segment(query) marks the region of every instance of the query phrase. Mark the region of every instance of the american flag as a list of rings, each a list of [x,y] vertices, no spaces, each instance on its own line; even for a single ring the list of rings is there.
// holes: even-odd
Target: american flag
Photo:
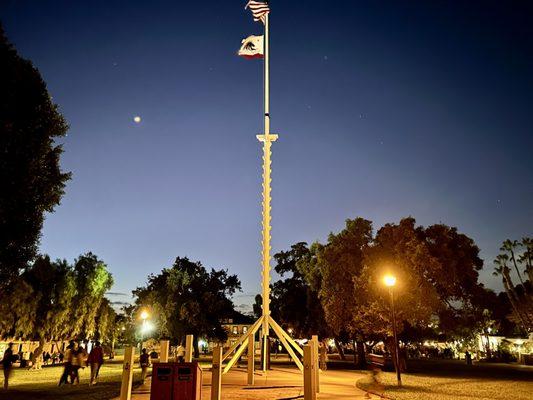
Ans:
[[[267,2],[255,1],[251,0],[246,4],[245,9],[248,8],[251,10],[253,15],[254,21],[262,21],[264,25],[266,16],[270,11],[269,7]]]

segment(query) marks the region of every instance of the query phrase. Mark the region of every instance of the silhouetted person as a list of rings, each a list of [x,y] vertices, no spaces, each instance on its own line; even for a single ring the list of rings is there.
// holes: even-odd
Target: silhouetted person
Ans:
[[[60,380],[58,386],[59,386],[63,383],[68,383],[68,378],[71,374],[72,368],[72,362],[74,346],[74,341],[70,341],[69,345],[66,348],[65,354],[64,356],[61,352],[59,358],[61,362],[64,358],[65,359],[64,368],[64,370],[60,378]]]
[[[74,384],[74,383],[79,384],[79,372],[80,368],[84,368],[83,362],[84,364],[85,349],[78,344],[76,344],[72,353],[71,370],[71,383]]]
[[[7,390],[8,388],[9,379],[11,374],[13,362],[14,361],[13,348],[13,343],[9,343],[8,348],[5,350],[2,362],[4,373],[4,389]]]
[[[327,371],[327,346],[323,343],[321,342],[319,346],[319,353],[320,369],[325,371],[326,369]]]
[[[465,356],[466,364],[468,365],[472,365],[472,358],[471,354],[467,351],[465,352]]]
[[[103,350],[101,346],[100,342],[97,341],[91,351],[88,357],[87,363],[89,364],[91,371],[90,385],[95,384],[98,377],[99,370],[101,366],[104,362],[104,357]]]
[[[175,360],[180,363],[184,362],[186,352],[184,347],[180,344],[176,349],[175,354]]]
[[[144,384],[147,373],[148,368],[150,364],[150,357],[145,348],[143,348],[140,357],[139,361],[142,372],[141,374],[141,378],[142,384]]]

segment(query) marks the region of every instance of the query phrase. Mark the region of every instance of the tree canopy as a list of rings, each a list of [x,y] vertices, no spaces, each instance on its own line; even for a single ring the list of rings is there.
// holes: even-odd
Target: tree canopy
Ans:
[[[193,262],[186,258],[177,257],[172,267],[163,269],[160,274],[148,276],[148,284],[133,291],[136,301],[137,308],[147,307],[151,309],[159,334],[179,342],[183,340],[186,334],[193,334],[195,339],[202,337],[223,341],[228,337],[222,326],[223,319],[233,316],[234,307],[230,297],[242,287],[236,275],[229,275],[226,270],[208,270],[199,262]],[[194,351],[198,351],[196,343]]]
[[[0,86],[2,90],[0,98],[0,249],[0,286],[0,290],[6,290],[10,285],[6,282],[17,275],[36,255],[45,213],[50,212],[58,205],[63,194],[66,181],[70,178],[70,174],[62,171],[60,167],[61,145],[56,144],[55,140],[65,135],[68,127],[56,104],[53,103],[41,75],[31,62],[22,58],[8,41],[0,25]]]
[[[346,221],[346,227],[339,232],[330,234],[325,244],[315,243],[309,248],[304,242],[293,245],[290,250],[276,254],[276,270],[283,278],[273,284],[273,310],[283,322],[299,330],[306,336],[319,332],[318,327],[307,324],[308,320],[322,315],[329,333],[336,337],[350,337],[358,342],[358,351],[362,351],[363,340],[384,339],[392,334],[390,292],[383,282],[383,276],[388,273],[396,275],[397,283],[394,288],[399,330],[405,338],[431,331],[436,321],[441,334],[456,335],[461,327],[469,326],[470,330],[480,329],[483,318],[483,305],[494,297],[478,281],[479,270],[483,267],[478,248],[471,238],[444,224],[438,224],[427,227],[417,226],[415,220],[410,217],[402,219],[399,223],[388,223],[374,234],[372,222],[361,218]],[[321,308],[314,305],[314,309],[305,301],[310,299],[319,301]],[[290,271],[292,275],[284,277]]]
[[[0,337],[16,337],[21,339],[38,341],[41,345],[34,352],[34,358],[38,357],[44,344],[51,341],[73,339],[73,338],[109,340],[114,336],[116,314],[108,300],[104,297],[107,290],[112,286],[113,280],[105,264],[92,253],[86,253],[75,260],[74,265],[70,265],[64,260],[51,261],[48,256],[40,256],[22,273],[10,292],[0,292]]]

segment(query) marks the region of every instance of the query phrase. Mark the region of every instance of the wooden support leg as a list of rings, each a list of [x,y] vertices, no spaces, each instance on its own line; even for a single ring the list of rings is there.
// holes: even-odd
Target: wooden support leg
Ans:
[[[254,380],[255,358],[255,334],[248,339],[247,363],[247,384],[250,385],[254,385]]]
[[[131,400],[131,395],[134,361],[135,348],[130,346],[125,349],[123,365],[122,380],[120,394],[120,400]]]
[[[318,335],[313,335],[312,338],[311,342],[313,345],[313,351],[314,363],[319,366],[319,346]],[[318,367],[315,370],[315,384],[316,392],[319,393],[320,391],[320,382],[319,373],[320,371]]]
[[[161,340],[160,343],[160,357],[159,355],[160,362],[165,363],[169,362],[168,361],[169,355],[169,341],[167,340]]]
[[[303,349],[304,353],[304,400],[316,400],[316,392],[315,387],[313,383],[314,379],[316,365],[313,361],[313,345],[305,345]]]
[[[248,343],[248,339],[246,339],[239,348],[236,352],[232,358],[225,367],[223,371],[224,374],[228,372],[233,365],[235,364],[242,354],[247,347]]]
[[[273,328],[280,339],[281,341],[281,336],[283,336],[293,347],[299,354],[303,356],[303,351],[301,347],[292,339],[288,333],[284,331],[281,327],[275,320],[271,319],[270,318],[270,323],[272,327]]]
[[[211,400],[221,400],[221,391],[222,369],[222,346],[216,346],[213,350],[212,372],[211,395]]]
[[[186,335],[186,339],[185,358],[184,362],[192,362],[193,354],[193,335]]]
[[[236,348],[240,346],[242,342],[248,338],[249,338],[250,334],[255,334],[257,332],[261,325],[262,320],[262,316],[251,326],[247,333],[239,338],[236,343],[229,348],[223,356],[223,360],[224,360],[235,351]]]
[[[288,342],[283,334],[283,330],[276,324],[272,324],[272,329],[273,329],[280,340],[300,370],[303,370],[303,366],[299,358],[295,353],[293,349]]]

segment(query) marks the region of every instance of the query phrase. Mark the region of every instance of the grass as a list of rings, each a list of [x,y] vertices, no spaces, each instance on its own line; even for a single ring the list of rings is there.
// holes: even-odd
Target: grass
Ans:
[[[472,366],[467,366],[460,362],[448,361],[435,361],[418,362],[413,365],[410,372],[402,374],[402,388],[398,388],[396,384],[396,374],[392,372],[383,372],[378,375],[378,383],[373,382],[370,374],[357,382],[357,386],[395,400],[456,400],[484,399],[491,400],[528,400],[532,398],[533,388],[533,369],[529,367],[496,364],[476,364]]]
[[[65,400],[69,399],[84,400],[107,400],[118,396],[120,391],[122,368],[122,362],[106,362],[100,369],[98,384],[89,387],[90,367],[80,370],[80,385],[63,385],[60,387],[56,386],[63,371],[63,366],[49,366],[45,367],[40,370],[30,370],[18,368],[14,368],[11,378],[8,391],[0,390],[0,400],[31,400],[35,399],[44,400]],[[134,370],[134,382],[140,380],[140,368],[136,367]],[[0,376],[3,386],[3,370]]]

